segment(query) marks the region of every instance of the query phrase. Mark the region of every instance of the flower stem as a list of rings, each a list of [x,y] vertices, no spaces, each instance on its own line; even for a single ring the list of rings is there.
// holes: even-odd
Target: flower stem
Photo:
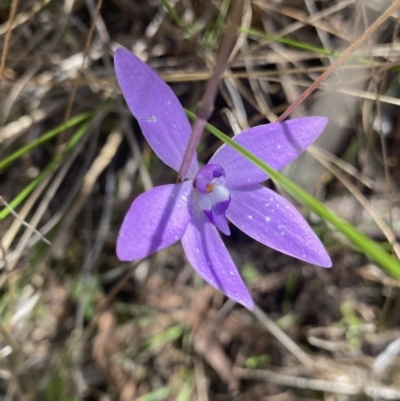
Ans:
[[[186,149],[180,169],[178,173],[177,182],[184,182],[192,159],[201,138],[204,128],[206,122],[210,117],[214,109],[215,100],[218,90],[219,80],[226,67],[237,36],[238,29],[241,20],[243,7],[243,0],[235,1],[232,2],[230,14],[229,24],[222,37],[221,43],[212,75],[206,86],[204,94],[200,102],[197,113],[197,117],[193,125],[192,132],[188,145]]]

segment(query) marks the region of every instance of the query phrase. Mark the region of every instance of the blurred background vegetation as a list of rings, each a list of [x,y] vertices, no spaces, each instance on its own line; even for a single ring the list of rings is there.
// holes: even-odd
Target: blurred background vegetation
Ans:
[[[117,45],[123,45],[143,59],[169,83],[185,108],[194,110],[212,73],[221,36],[227,27],[231,0],[0,0],[0,97],[0,400],[45,401],[266,400],[270,401],[400,399],[400,282],[387,274],[332,226],[298,204],[333,258],[333,269],[320,269],[270,250],[235,229],[224,239],[259,308],[252,314],[203,283],[192,271],[179,243],[150,258],[129,264],[117,261],[114,244],[125,213],[135,196],[155,185],[173,182],[177,176],[155,157],[125,105],[115,79],[112,54]],[[290,116],[327,115],[330,125],[314,146],[283,173],[393,255],[399,255],[400,221],[400,161],[399,1],[373,0],[244,0],[240,27],[230,61],[220,83],[211,123],[227,135],[263,123],[272,122],[393,4],[399,5],[369,36],[367,40]],[[207,132],[199,148],[199,159],[205,163],[221,143]]]

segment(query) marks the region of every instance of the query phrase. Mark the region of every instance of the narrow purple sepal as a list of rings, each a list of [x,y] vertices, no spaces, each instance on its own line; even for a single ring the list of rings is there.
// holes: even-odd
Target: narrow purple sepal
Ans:
[[[294,206],[281,196],[267,188],[257,185],[244,189],[231,191],[231,202],[226,214],[228,219],[241,230],[254,239],[272,248],[304,261],[323,267],[331,267],[332,263],[330,258],[321,242],[308,224]]]
[[[131,261],[148,256],[153,253],[169,246],[182,238],[190,219],[192,200],[192,181],[187,181],[181,184],[173,184],[156,187],[138,196],[132,204],[123,221],[117,241],[116,250],[118,259],[122,261]]]
[[[327,118],[323,117],[304,117],[286,121],[281,123],[274,123],[253,127],[234,137],[234,140],[276,170],[280,170],[299,156],[321,133],[324,129],[327,123]],[[230,188],[236,188],[259,183],[268,178],[266,174],[236,151],[227,145],[222,145],[212,157],[209,162],[210,163],[221,165],[225,171],[226,175],[225,180],[225,185]]]
[[[247,289],[222,240],[214,225],[210,223],[204,213],[194,208],[191,220],[182,239],[182,243],[186,254],[191,265],[204,280],[227,296],[251,310],[254,304],[250,294]]]
[[[115,50],[114,59],[117,79],[123,95],[130,110],[138,122],[146,139],[154,151],[163,162],[177,171],[179,170],[191,133],[191,126],[179,101],[168,85],[147,65],[125,48],[120,47]],[[197,157],[194,155],[187,176],[192,179],[198,170]]]

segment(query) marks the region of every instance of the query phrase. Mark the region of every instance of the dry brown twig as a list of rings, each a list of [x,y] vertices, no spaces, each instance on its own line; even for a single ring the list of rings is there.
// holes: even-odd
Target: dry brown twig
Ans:
[[[256,304],[252,312],[257,318],[275,338],[279,341],[307,368],[311,370],[315,367],[315,363],[292,339],[271,320]]]
[[[398,243],[393,231],[382,219],[374,210],[371,206],[366,198],[356,186],[334,166],[324,158],[324,153],[320,151],[315,147],[309,147],[308,152],[314,157],[344,185],[364,208],[370,215],[375,222],[381,230],[391,245],[397,257],[400,259],[400,244]]]
[[[83,56],[81,66],[78,71],[76,75],[68,101],[64,117],[64,122],[67,122],[70,117],[72,110],[74,100],[77,92],[79,79],[84,67],[88,54],[90,46],[96,25],[96,21],[100,13],[102,6],[104,0],[99,0],[96,8],[94,18],[92,19],[89,31],[87,37],[83,53]],[[62,143],[63,136],[62,133],[59,137],[59,144]]]
[[[214,108],[215,99],[217,95],[219,82],[224,71],[225,71],[228,61],[236,40],[237,29],[240,23],[243,6],[243,0],[237,0],[231,5],[230,20],[229,24],[222,37],[220,47],[216,59],[216,63],[214,67],[213,73],[210,79],[207,83],[205,90],[196,113],[196,119],[193,124],[192,129],[192,133],[186,150],[183,157],[182,163],[177,176],[177,182],[183,182],[185,178],[193,156],[200,141],[206,121],[209,119]]]
[[[30,10],[23,12],[22,12],[15,17],[12,22],[11,26],[11,30],[12,30],[28,21],[45,6],[52,0],[39,0],[41,1],[36,1]],[[6,22],[0,25],[0,36],[6,34],[8,30],[9,26],[9,22]]]
[[[68,220],[64,223],[63,232],[69,232],[71,227],[74,223],[78,215],[85,203],[89,195],[92,191],[95,183],[98,177],[109,164],[117,151],[123,137],[118,128],[117,127],[109,136],[107,141],[85,175],[80,192],[75,202],[69,211],[68,216]],[[53,248],[57,251],[64,238],[60,233],[53,242]]]
[[[0,64],[0,90],[2,86],[3,75],[5,66],[5,64],[8,52],[11,36],[13,22],[15,18],[18,6],[19,0],[13,0],[11,4],[10,16],[7,25],[7,29],[6,36],[4,42],[3,47]]]
[[[0,201],[10,212],[13,216],[21,222],[21,224],[33,231],[42,241],[48,245],[51,245],[51,242],[45,238],[42,234],[31,225],[28,223],[15,212],[4,199],[0,195]]]
[[[345,62],[348,57],[365,41],[376,31],[378,27],[382,25],[400,6],[400,0],[396,0],[392,5],[387,8],[365,31],[357,40],[344,51],[341,55],[315,82],[310,85],[296,101],[295,103],[291,104],[287,110],[279,117],[278,121],[282,121],[286,119],[296,107],[304,101],[320,84],[322,82],[332,74],[341,64]]]
[[[234,368],[234,373],[239,377],[243,379],[258,380],[263,380],[284,386],[321,391],[329,393],[353,395],[359,395],[364,394],[370,397],[378,397],[392,400],[400,398],[400,389],[384,386],[379,386],[361,382],[358,377],[357,383],[350,381],[344,380],[343,376],[339,376],[330,380],[316,379],[294,376],[282,373],[256,369]]]

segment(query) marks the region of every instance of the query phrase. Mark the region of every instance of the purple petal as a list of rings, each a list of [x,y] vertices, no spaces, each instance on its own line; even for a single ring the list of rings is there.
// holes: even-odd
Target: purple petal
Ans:
[[[137,120],[146,139],[156,154],[163,162],[177,171],[179,170],[191,133],[191,126],[179,101],[168,85],[147,65],[125,48],[120,47],[115,50],[114,59],[117,79],[123,95],[130,110]],[[188,178],[193,178],[198,170],[197,159],[195,154],[188,172]]]
[[[265,162],[274,169],[279,170],[298,157],[323,131],[327,123],[326,117],[306,117],[286,121],[282,123],[275,123],[254,127],[234,137],[235,141],[247,149]],[[226,172],[225,183],[228,188],[236,188],[259,183],[269,178],[261,170],[230,147],[224,144],[213,156],[208,163],[220,164]]]
[[[215,213],[213,209],[212,209],[208,211],[204,211],[205,214],[214,225],[223,233],[228,236],[230,236],[230,230],[226,217],[225,213],[223,213],[219,214]]]
[[[210,223],[204,213],[194,208],[192,215],[192,219],[188,225],[185,233],[182,239],[184,249],[189,261],[197,273],[207,282],[215,288],[222,292],[230,298],[243,305],[250,310],[253,308],[254,304],[251,297],[218,232],[214,225]]]
[[[181,239],[184,233],[190,219],[190,210],[192,190],[192,181],[187,181],[181,184],[173,184],[156,187],[138,196],[132,204],[123,221],[117,241],[116,249],[117,257],[122,261],[132,261],[136,259],[142,258],[167,247]]]
[[[262,186],[257,185],[241,190],[235,190],[231,192],[231,202],[226,214],[229,220],[241,230],[254,239],[274,249],[307,262],[324,267],[331,267],[332,263],[330,258],[321,242],[308,224],[294,206],[278,194]]]

